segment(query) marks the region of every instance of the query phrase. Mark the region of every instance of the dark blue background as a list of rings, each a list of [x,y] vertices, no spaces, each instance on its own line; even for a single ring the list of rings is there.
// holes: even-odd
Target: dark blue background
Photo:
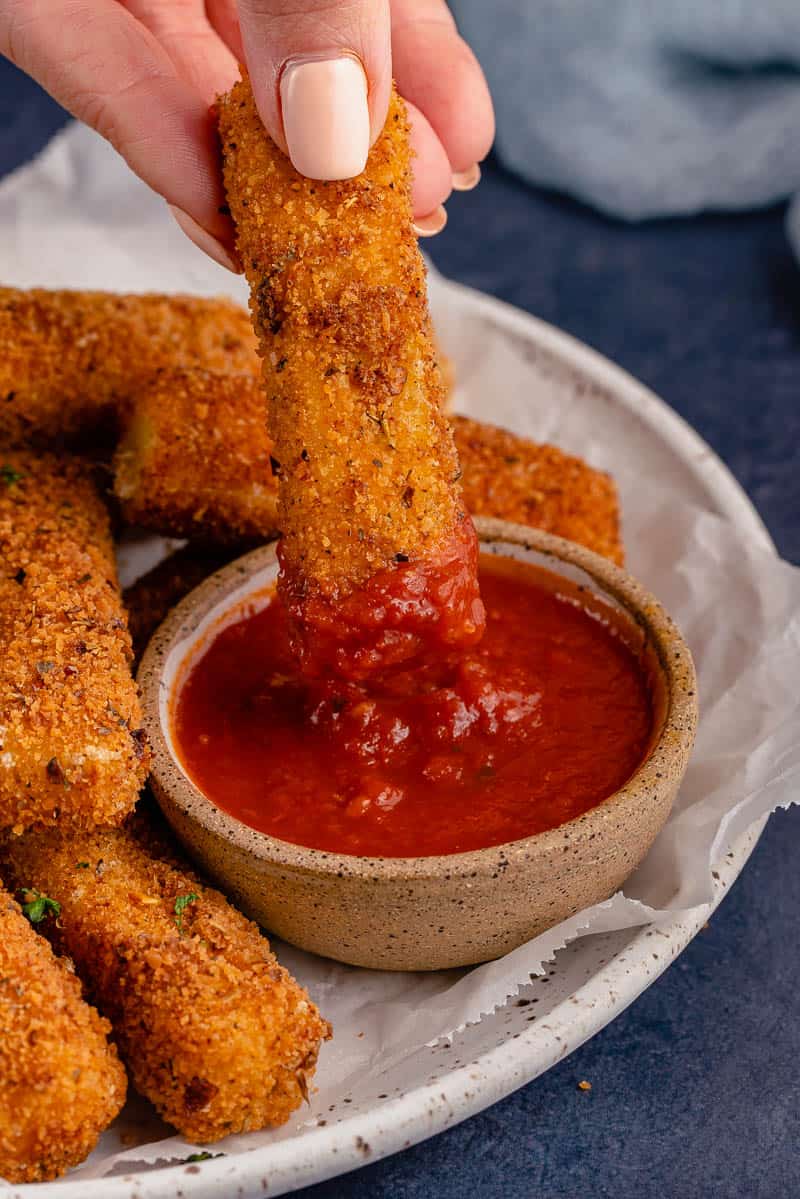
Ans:
[[[800,889],[796,858],[800,811],[776,814],[729,898],[674,966],[611,1026],[546,1075],[469,1122],[400,1155],[302,1193],[310,1198],[438,1199],[606,1196],[635,1199],[712,1196],[775,1199],[800,1193],[798,1145],[800,948],[796,931]],[[451,200],[449,227],[429,248],[443,272],[520,306],[584,339],[650,385],[697,428],[733,470],[759,508],[783,556],[800,563],[800,276],[782,233],[782,211],[628,227],[612,223],[570,202],[536,193],[489,164],[477,192]],[[59,108],[7,64],[0,62],[0,175],[33,156],[65,119]],[[593,1082],[591,1094],[575,1089],[583,1077]]]

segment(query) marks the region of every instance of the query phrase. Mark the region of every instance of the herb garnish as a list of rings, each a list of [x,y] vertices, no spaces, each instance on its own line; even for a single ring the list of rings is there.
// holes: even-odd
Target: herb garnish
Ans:
[[[200,1151],[202,1152],[193,1153],[183,1160],[185,1164],[202,1162],[226,1156],[224,1153],[211,1153],[207,1151]]]
[[[22,912],[33,925],[42,921],[46,916],[51,914],[58,918],[61,911],[61,906],[59,902],[45,895],[41,894],[38,890],[30,888],[22,888],[19,893],[24,897],[31,896],[33,897],[22,904]]]
[[[181,936],[183,936],[184,931],[183,926],[183,914],[187,907],[198,900],[199,897],[197,893],[192,892],[185,895],[180,895],[176,897],[174,906],[175,922]]]
[[[23,479],[24,475],[16,470],[10,464],[6,463],[0,466],[0,479],[7,487],[11,488]]]

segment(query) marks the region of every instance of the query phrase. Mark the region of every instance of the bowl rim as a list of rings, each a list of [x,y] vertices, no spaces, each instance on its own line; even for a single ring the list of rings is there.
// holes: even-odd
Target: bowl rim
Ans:
[[[367,878],[372,882],[433,879],[482,878],[518,862],[544,858],[596,835],[598,823],[613,817],[645,793],[655,794],[684,773],[698,724],[697,680],[691,652],[679,629],[658,600],[632,574],[588,548],[543,531],[491,517],[475,517],[474,522],[482,547],[510,545],[580,570],[606,595],[617,601],[645,633],[645,645],[652,647],[662,672],[666,700],[661,731],[642,763],[621,787],[586,812],[555,827],[517,840],[453,854],[410,857],[371,857],[327,851],[292,843],[257,830],[218,807],[189,779],[168,745],[160,715],[164,667],[177,641],[188,641],[188,658],[197,645],[195,637],[198,626],[219,608],[222,621],[225,598],[237,592],[236,609],[244,606],[246,583],[278,562],[274,540],[235,559],[200,583],[172,609],[152,636],[136,673],[142,696],[143,719],[152,752],[153,792],[163,808],[159,793],[162,788],[187,819],[200,825],[205,832],[263,863],[311,876]]]

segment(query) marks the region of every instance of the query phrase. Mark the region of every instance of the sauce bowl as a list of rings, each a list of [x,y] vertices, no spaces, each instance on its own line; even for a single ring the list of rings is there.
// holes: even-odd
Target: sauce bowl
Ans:
[[[555,828],[513,842],[457,854],[411,858],[370,858],[327,852],[290,843],[252,829],[216,806],[194,785],[181,766],[170,729],[172,703],[191,666],[218,631],[255,608],[278,574],[275,542],[251,552],[209,577],[174,609],[153,636],[139,670],[145,725],[153,753],[151,786],[169,824],[202,871],[263,927],[300,948],[358,966],[394,970],[431,970],[468,965],[497,958],[573,914],[612,895],[643,859],[670,812],[688,763],[697,727],[697,685],[691,654],[678,629],[659,603],[629,574],[582,546],[521,526],[483,517],[475,521],[483,553],[504,555],[530,562],[564,576],[566,588],[593,595],[615,609],[650,681],[655,718],[650,747],[642,763],[623,786],[588,812]]]

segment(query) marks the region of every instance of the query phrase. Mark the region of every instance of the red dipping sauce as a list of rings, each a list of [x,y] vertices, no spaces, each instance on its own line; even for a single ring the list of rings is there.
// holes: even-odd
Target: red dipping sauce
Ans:
[[[173,734],[181,762],[196,785],[219,807],[254,828],[293,843],[338,853],[391,858],[456,853],[511,841],[558,826],[600,803],[630,778],[649,750],[654,721],[650,685],[626,622],[609,607],[553,573],[506,558],[481,559],[481,592],[486,609],[486,632],[480,644],[447,660],[435,654],[370,684],[336,678],[312,680],[301,674],[292,652],[286,611],[276,599],[221,631],[190,670],[173,706]]]
[[[362,681],[396,669],[401,664],[413,664],[424,654],[438,655],[454,649],[461,651],[480,642],[484,631],[485,613],[478,586],[478,541],[472,520],[466,517],[457,524],[448,542],[434,555],[410,562],[402,556],[391,566],[376,573],[365,585],[345,596],[305,595],[284,572],[280,544],[277,550],[282,569],[277,588],[288,612],[291,644],[304,674],[317,677],[332,674],[348,681]]]

